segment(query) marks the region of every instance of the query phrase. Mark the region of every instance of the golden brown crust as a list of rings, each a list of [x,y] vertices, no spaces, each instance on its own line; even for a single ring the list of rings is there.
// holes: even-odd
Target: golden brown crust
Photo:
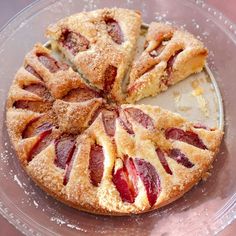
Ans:
[[[223,134],[220,130],[196,126],[179,115],[155,106],[124,104],[120,106],[109,103],[95,90],[89,85],[69,66],[53,57],[53,53],[42,45],[36,44],[32,51],[26,55],[24,66],[20,68],[10,89],[7,102],[7,126],[10,138],[19,159],[23,167],[32,179],[43,189],[52,196],[68,205],[87,212],[105,215],[118,215],[137,214],[153,210],[163,206],[175,200],[181,196],[206,175],[211,166],[215,156],[218,151]],[[107,61],[118,68],[116,81],[118,85],[123,79],[133,55],[141,20],[139,14],[133,11],[122,9],[105,9],[86,13],[80,13],[67,18],[48,28],[47,34],[54,40],[59,42],[62,33],[62,29],[67,28],[81,34],[88,39],[92,46],[88,51],[80,52],[74,56],[68,54],[59,44],[57,45],[73,63],[75,67],[82,69],[84,74],[88,75],[91,84],[103,89],[104,83],[100,77],[100,69],[107,66]],[[147,38],[149,45],[143,55],[160,39],[172,37],[172,41],[166,47],[160,56],[160,62],[153,70],[156,76],[159,72],[161,77],[166,68],[166,62],[173,52],[185,45],[188,52],[175,61],[174,68],[182,68],[180,64],[195,56],[206,52],[202,45],[191,35],[162,24],[152,23]],[[127,168],[127,158],[134,163],[135,183],[135,190],[130,191],[135,197],[130,199],[122,195],[122,191],[117,184],[116,174],[121,170],[126,171],[126,175],[131,175]],[[158,176],[159,180],[155,183],[159,189],[154,202],[151,202],[146,185],[149,179],[145,182],[137,164],[141,160],[150,172],[144,176]],[[114,38],[114,32],[108,33],[104,23],[107,18],[115,19],[119,23],[125,38],[123,43],[122,37]],[[114,85],[108,97],[113,97],[117,102],[121,102],[124,97],[119,86]],[[131,73],[131,82],[136,83],[132,76],[142,68],[144,61],[152,60],[141,56],[140,64],[136,63],[139,68]],[[148,80],[142,78],[146,87],[150,83],[158,85],[158,80],[150,76]],[[94,63],[94,68],[101,64],[97,71],[93,71],[86,67],[88,63]],[[158,154],[159,148],[164,153],[165,165]],[[84,38],[83,44],[82,50],[87,45]],[[131,179],[126,186],[131,189]],[[109,73],[113,73],[113,68],[109,68]],[[192,46],[195,50],[190,51]]]
[[[98,108],[102,105],[103,101],[101,98],[94,98],[90,100],[78,103],[74,103],[66,102],[62,100],[56,100],[53,105],[53,109],[58,117],[58,121],[60,128],[63,132],[70,133],[75,133],[81,132],[86,128],[89,126],[91,120],[94,113]]]

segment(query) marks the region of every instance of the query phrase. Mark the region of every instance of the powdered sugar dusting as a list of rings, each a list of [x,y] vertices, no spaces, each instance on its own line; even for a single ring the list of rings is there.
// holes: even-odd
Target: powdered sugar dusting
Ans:
[[[62,219],[57,217],[52,217],[51,216],[50,221],[54,222],[59,225],[62,226],[60,225],[65,225],[70,228],[73,229],[75,229],[82,232],[86,232],[85,233],[89,231],[82,228],[77,225],[72,224],[68,223]]]
[[[96,2],[96,0],[83,0],[84,2],[84,4],[83,11],[87,11],[95,9],[97,7]]]
[[[67,224],[68,227],[74,229],[84,232],[88,232],[88,231],[84,229],[77,226],[71,224]]]
[[[18,178],[17,175],[14,175],[14,181],[16,181],[18,185],[22,188],[23,188],[22,184]]]
[[[51,217],[50,220],[51,221],[55,222],[59,225],[67,224],[66,223],[66,222],[60,219],[55,217]]]
[[[39,205],[34,199],[33,202],[36,208],[40,207],[39,206]]]

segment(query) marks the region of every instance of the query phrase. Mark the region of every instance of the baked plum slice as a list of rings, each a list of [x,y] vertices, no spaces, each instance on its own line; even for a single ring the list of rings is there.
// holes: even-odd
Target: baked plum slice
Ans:
[[[42,98],[46,101],[48,100],[51,101],[52,99],[52,97],[49,91],[48,90],[43,84],[38,83],[36,84],[31,84],[23,87],[23,89],[27,91],[35,94]]]
[[[23,139],[35,136],[45,131],[50,130],[53,128],[53,124],[51,122],[47,122],[45,116],[40,116],[42,117],[37,117],[31,120],[26,126],[22,133],[22,137]]]
[[[118,44],[122,44],[124,41],[124,39],[122,31],[119,24],[115,19],[111,18],[106,18],[105,21],[107,27],[107,31],[110,36],[114,42]]]
[[[22,133],[22,139],[30,138],[33,137],[37,136],[38,137],[36,141],[31,148],[28,155],[28,162],[32,160],[33,158],[50,144],[54,138],[54,136],[52,133],[54,126],[53,122],[49,120],[47,116],[46,115],[42,115],[42,116],[37,117],[28,122],[28,123],[25,127]]]
[[[123,128],[124,130],[125,128],[126,132],[130,134],[130,135],[134,135],[134,133],[132,125],[129,121],[125,112],[121,110],[120,109],[119,115],[119,119],[118,117],[119,122]]]
[[[134,203],[135,199],[138,194],[137,183],[138,178],[135,166],[134,165],[133,159],[131,158],[126,157],[124,161],[124,162],[119,159],[120,162],[122,162],[122,167],[119,168],[115,171],[113,171],[113,175],[112,180],[118,191],[123,202]]]
[[[97,187],[101,182],[103,176],[104,168],[104,158],[105,160],[104,154],[103,147],[95,143],[95,144],[92,145],[90,151],[89,166],[88,170],[89,168],[90,179],[92,184]]]
[[[155,204],[158,197],[161,191],[161,185],[160,181],[159,176],[155,168],[152,164],[148,162],[143,159],[135,158],[134,161],[134,163],[137,173],[141,179],[144,185],[149,203],[151,207]]]
[[[62,136],[55,140],[55,151],[56,155],[55,162],[56,166],[63,169],[66,169],[66,166],[69,165],[75,149],[75,137],[71,135]]]
[[[203,142],[196,133],[195,133],[191,131],[185,131],[181,129],[177,128],[169,128],[165,131],[165,135],[167,139],[171,139],[176,140],[187,143],[201,149],[207,149],[207,148]]]
[[[38,154],[42,151],[54,140],[54,136],[52,133],[53,126],[50,124],[45,122],[41,125],[35,130],[35,134],[33,135],[38,135],[38,138],[36,142],[35,142],[28,155],[28,162],[29,162]]]
[[[133,159],[126,156],[124,162],[122,162],[123,166],[119,168],[115,171],[113,171],[113,176],[112,180],[117,189],[120,194],[122,201],[125,202],[134,203],[135,199],[138,194],[138,188],[137,186],[138,178],[140,178],[144,185],[150,206],[154,205],[161,190],[160,181],[159,177],[153,165],[143,159],[137,158]]]
[[[39,79],[43,81],[42,77],[38,74],[32,66],[28,65],[25,66],[25,70],[26,70],[33,75]]]
[[[60,41],[63,47],[67,48],[74,56],[78,53],[86,50],[89,49],[90,45],[89,41],[84,36],[79,33],[76,33],[67,29],[64,29],[61,36]]]
[[[171,175],[172,175],[172,172],[170,168],[166,159],[165,154],[160,148],[157,148],[156,151],[156,153],[162,165],[166,172],[167,173]]]
[[[197,123],[192,126],[196,129],[200,129],[211,130],[211,131],[215,129],[211,129],[204,125],[200,123]]]
[[[78,148],[78,147],[79,146],[75,147],[73,151],[72,156],[68,162],[66,164],[65,169],[65,173],[63,181],[63,185],[66,185],[68,183],[70,176],[70,175],[73,165],[77,152]]]
[[[140,124],[145,128],[150,130],[154,130],[155,128],[155,126],[151,117],[145,113],[141,110],[137,108],[129,107],[130,108],[125,108],[124,111],[126,113],[131,117],[138,123]]]
[[[37,55],[38,59],[51,73],[55,73],[59,71],[60,70],[66,70],[70,67],[67,64],[60,62],[56,60],[50,56],[46,53],[38,53]]]
[[[30,110],[36,112],[43,112],[47,111],[51,108],[53,99],[50,93],[46,87],[42,84],[39,83],[35,84],[31,84],[23,87],[21,88],[31,93],[33,93],[37,95],[43,99],[43,101],[37,101],[23,100],[19,100],[14,102],[13,106],[18,109],[25,109]]]
[[[176,51],[169,59],[167,62],[167,63],[166,71],[168,76],[169,78],[173,70],[173,66],[177,57],[183,50],[184,49],[179,49],[181,50]]]
[[[116,111],[111,111],[107,110],[102,112],[102,119],[106,134],[111,137],[113,137],[115,134],[115,125],[116,119],[118,116]]]
[[[191,168],[195,165],[186,157],[186,155],[179,150],[180,149],[175,148],[171,150],[169,156],[173,159],[178,163],[186,167],[187,168]]]
[[[105,93],[104,96],[107,92],[108,93],[112,90],[117,74],[117,67],[113,66],[114,65],[109,65],[106,69],[104,73],[104,81],[103,92]]]

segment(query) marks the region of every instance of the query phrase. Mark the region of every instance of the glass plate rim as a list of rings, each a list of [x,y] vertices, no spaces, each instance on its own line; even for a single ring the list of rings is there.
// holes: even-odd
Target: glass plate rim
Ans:
[[[219,23],[225,26],[220,28],[229,36],[232,41],[236,44],[236,23],[233,22],[227,17],[219,10],[214,7],[210,4],[205,2],[205,0],[186,0],[192,3],[197,7],[204,10],[205,12]],[[230,203],[218,212],[216,212],[216,216],[214,220],[214,225],[215,223],[216,229],[214,226],[214,233],[217,234],[225,229],[229,225],[236,220],[236,193],[230,198]],[[12,225],[18,230],[25,235],[38,235],[38,233],[33,230],[28,222],[24,222],[14,216],[14,214],[5,206],[0,199],[0,215],[2,216]],[[36,0],[25,7],[7,21],[0,29],[0,36],[8,28],[11,23],[17,22],[18,18],[19,18],[29,10],[31,9],[39,3],[43,1],[40,0]],[[56,0],[53,0],[52,4],[56,2]],[[224,218],[228,222],[225,224]],[[0,48],[3,46],[1,42]],[[58,234],[52,233],[56,236]],[[221,216],[225,213],[223,217]],[[20,25],[20,20],[19,23]]]

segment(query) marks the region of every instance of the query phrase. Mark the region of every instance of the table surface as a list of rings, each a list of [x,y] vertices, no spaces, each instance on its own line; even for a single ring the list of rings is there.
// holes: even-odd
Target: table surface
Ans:
[[[18,12],[29,4],[35,1],[36,0],[9,0],[11,1],[4,0],[0,0],[0,27],[1,27],[12,17]],[[230,19],[236,24],[236,1],[234,0],[229,0],[225,1],[221,0],[207,0],[205,1],[221,11],[222,12]],[[19,236],[23,235],[11,225],[4,218],[0,216],[0,235]],[[219,236],[234,236],[236,233],[236,221],[233,223],[224,230]]]

